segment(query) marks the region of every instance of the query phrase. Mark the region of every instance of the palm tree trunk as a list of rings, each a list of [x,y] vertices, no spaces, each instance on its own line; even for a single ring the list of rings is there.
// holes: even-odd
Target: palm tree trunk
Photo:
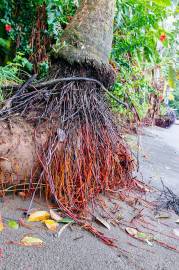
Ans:
[[[62,37],[60,41],[60,47],[58,43],[54,48],[52,53],[52,57],[58,60],[62,58],[66,61],[73,65],[73,64],[77,63],[81,65],[91,66],[95,69],[97,78],[104,82],[108,81],[108,85],[113,84],[115,76],[114,72],[112,68],[109,64],[109,59],[111,51],[112,46],[113,32],[113,25],[115,6],[115,0],[83,0],[76,14],[70,23],[66,28]],[[99,79],[99,73],[101,74]]]

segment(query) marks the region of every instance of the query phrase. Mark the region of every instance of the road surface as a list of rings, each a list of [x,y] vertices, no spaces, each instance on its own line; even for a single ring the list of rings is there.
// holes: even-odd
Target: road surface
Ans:
[[[113,237],[118,241],[119,249],[113,249],[106,246],[94,237],[80,228],[75,226],[72,231],[69,227],[63,232],[59,238],[45,229],[41,226],[31,231],[22,227],[16,231],[6,227],[0,235],[0,269],[3,270],[104,270],[179,270],[179,253],[174,252],[162,247],[155,243],[152,246],[131,238],[125,233],[125,227],[115,227],[111,226],[111,230],[100,228],[106,235]],[[171,129],[149,128],[145,129],[144,133],[141,137],[140,160],[140,170],[143,177],[146,182],[151,181],[154,186],[161,187],[161,179],[179,195],[179,125],[174,125]],[[147,209],[144,212],[152,226],[156,231],[154,234],[157,239],[164,241],[170,245],[175,245],[179,248],[179,240],[172,239],[164,235],[172,234],[174,228],[179,228],[175,222],[178,217],[172,214],[171,218],[164,221],[165,225],[154,219],[154,213]],[[4,202],[0,203],[1,210],[3,217],[14,219],[21,217],[22,213],[18,208],[27,208],[30,201],[23,201],[19,198],[6,197]],[[23,247],[7,243],[10,241],[19,241],[26,234],[39,237],[44,240],[45,246],[41,248]],[[129,220],[136,214],[132,208],[119,202],[120,206],[120,213],[124,219]],[[130,142],[135,152],[136,146],[136,138],[130,137]],[[34,207],[43,209],[44,206],[34,203]],[[146,228],[138,226],[140,230],[147,231]]]

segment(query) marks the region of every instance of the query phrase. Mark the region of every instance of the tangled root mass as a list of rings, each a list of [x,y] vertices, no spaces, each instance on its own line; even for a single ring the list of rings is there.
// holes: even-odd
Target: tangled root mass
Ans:
[[[78,82],[73,80],[65,83],[60,82],[53,86],[49,86],[38,89],[32,89],[23,93],[19,96],[12,99],[11,110],[1,112],[1,117],[6,118],[11,114],[18,113],[35,127],[36,133],[38,133],[38,126],[43,122],[55,123],[51,131],[46,149],[38,149],[38,158],[42,168],[39,183],[45,183],[45,192],[47,197],[53,195],[60,205],[65,209],[72,213],[80,213],[86,210],[89,202],[95,200],[99,193],[103,192],[107,193],[130,185],[132,177],[133,163],[131,155],[121,137],[119,131],[108,106],[103,91],[100,86],[93,82]]]

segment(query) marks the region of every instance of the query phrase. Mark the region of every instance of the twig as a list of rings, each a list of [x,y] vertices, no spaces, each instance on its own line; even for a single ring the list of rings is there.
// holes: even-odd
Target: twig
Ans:
[[[70,226],[72,222],[71,222],[67,224],[62,227],[57,234],[58,239],[59,238],[65,229]]]
[[[164,184],[162,180],[161,180],[163,188],[159,197],[157,200],[158,202],[158,204],[156,208],[156,212],[157,212],[161,209],[173,210],[178,216],[179,212],[179,197],[170,189],[166,186]]]

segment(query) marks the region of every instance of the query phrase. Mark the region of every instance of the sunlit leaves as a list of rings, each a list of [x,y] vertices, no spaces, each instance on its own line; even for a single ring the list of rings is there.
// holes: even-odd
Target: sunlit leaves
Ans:
[[[47,4],[46,8],[47,12],[47,22],[49,31],[49,35],[53,37],[54,38],[59,38],[59,37],[62,33],[64,28],[68,23],[69,22],[69,18],[74,15],[75,12],[78,5],[78,1],[72,0],[50,0],[46,0]]]
[[[164,7],[171,6],[172,2],[171,4],[171,0],[152,0],[152,2],[156,4]]]
[[[176,73],[175,68],[171,65],[169,65],[168,68],[168,83],[171,88],[174,89],[176,85]]]
[[[148,97],[151,92],[157,91],[152,87],[150,79],[144,76],[143,72],[148,66],[153,67],[161,63],[162,59],[162,55],[158,49],[158,44],[160,41],[160,37],[162,33],[166,33],[166,39],[161,45],[166,48],[169,47],[173,36],[163,30],[161,22],[166,20],[167,16],[171,16],[171,12],[170,8],[165,8],[171,4],[169,0],[117,0],[117,4],[114,28],[114,40],[113,45],[112,58],[117,64],[119,71],[118,81],[114,88],[114,93],[117,97],[134,105],[140,117],[144,117],[148,109]],[[171,77],[170,81],[172,84],[172,72],[168,72],[168,77]],[[127,113],[122,107],[117,110],[124,112],[125,115]],[[113,100],[113,105],[115,109],[118,107]]]

